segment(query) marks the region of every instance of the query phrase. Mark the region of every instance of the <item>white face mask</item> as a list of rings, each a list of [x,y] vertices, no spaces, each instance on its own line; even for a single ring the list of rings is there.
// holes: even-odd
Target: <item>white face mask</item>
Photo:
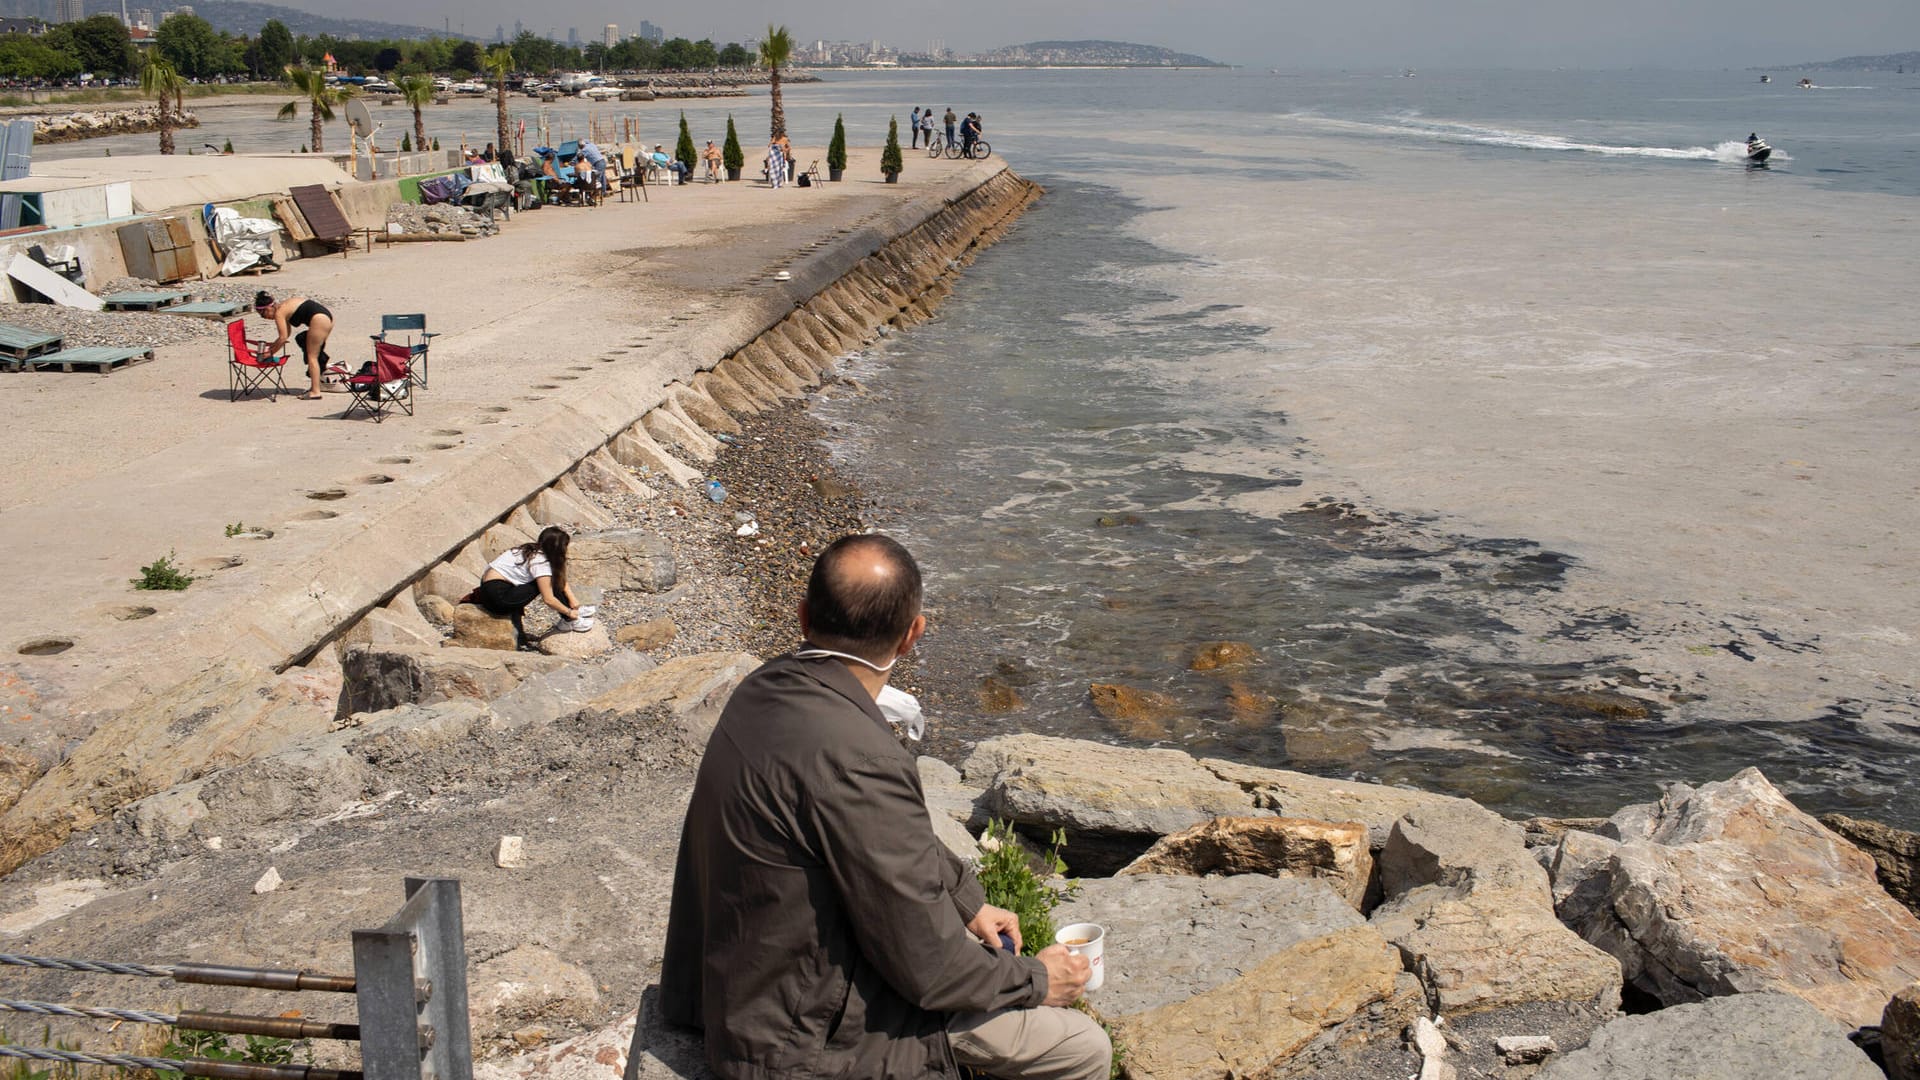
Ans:
[[[876,698],[876,705],[889,723],[905,732],[909,739],[918,742],[924,737],[925,719],[919,703],[915,696],[888,685],[883,686]],[[884,665],[879,665],[858,656],[825,649],[811,648],[794,653],[798,659],[835,658],[848,660],[883,674],[889,672],[898,660],[897,656]]]

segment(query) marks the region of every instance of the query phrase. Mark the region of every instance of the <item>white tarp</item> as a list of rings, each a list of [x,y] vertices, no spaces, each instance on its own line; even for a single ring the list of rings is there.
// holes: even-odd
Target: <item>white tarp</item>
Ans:
[[[262,261],[271,259],[273,235],[281,230],[281,226],[274,222],[257,218],[244,217],[230,207],[216,207],[214,211],[215,242],[227,254],[220,271],[226,275],[233,275]]]

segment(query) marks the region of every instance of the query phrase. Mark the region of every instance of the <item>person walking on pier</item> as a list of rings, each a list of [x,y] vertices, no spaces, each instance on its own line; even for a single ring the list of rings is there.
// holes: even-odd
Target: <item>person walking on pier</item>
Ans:
[[[986,902],[982,884],[933,832],[914,757],[890,727],[891,716],[912,730],[919,711],[910,696],[887,685],[891,668],[924,634],[921,574],[907,549],[882,534],[858,534],[837,539],[815,561],[798,614],[801,648],[762,665],[734,691],[705,747],[681,834],[659,979],[664,1018],[703,1030],[708,1064],[720,1080],[766,1080],[773,1077],[921,1077],[947,1074],[950,1060],[1008,1080],[1106,1080],[1111,1066],[1111,1043],[1091,1016],[1069,1008],[1090,978],[1088,962],[1057,943],[1022,957],[1018,916]]]
[[[958,118],[950,105],[944,113],[944,128],[946,145],[950,146],[955,144],[955,126]]]
[[[525,610],[536,597],[561,616],[554,632],[583,632],[592,629],[596,607],[580,605],[566,580],[567,553],[571,534],[556,525],[543,529],[535,542],[511,548],[490,563],[477,589],[462,600],[475,603],[494,615],[510,619],[515,631],[516,649],[528,647],[522,620]]]
[[[276,301],[266,291],[258,291],[254,299],[255,312],[262,318],[272,320],[278,333],[262,355],[273,355],[293,337],[294,342],[303,352],[309,377],[310,388],[298,400],[318,400],[322,398],[321,377],[324,366],[330,358],[325,349],[334,321],[330,310],[316,301],[299,296]],[[292,335],[292,327],[303,327],[297,336]]]
[[[918,149],[921,135],[921,124],[922,112],[921,108],[916,106],[910,111],[910,129],[912,136],[912,144],[910,149]]]

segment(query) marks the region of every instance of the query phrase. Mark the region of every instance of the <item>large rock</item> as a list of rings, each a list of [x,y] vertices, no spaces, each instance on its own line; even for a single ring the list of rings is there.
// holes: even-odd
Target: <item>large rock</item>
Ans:
[[[1920,834],[1890,827],[1877,822],[1836,814],[1826,814],[1819,818],[1821,823],[1867,853],[1875,862],[1879,881],[1889,894],[1913,911],[1920,912]]]
[[[1903,989],[1888,1002],[1881,1021],[1883,1065],[1888,1076],[1894,1080],[1920,1080],[1920,981]]]
[[[1668,1005],[1724,995],[1776,990],[1799,995],[1841,1025],[1852,1027],[1877,1023],[1888,998],[1920,976],[1920,920],[1877,885],[1873,860],[1793,806],[1755,769],[1747,769],[1727,781],[1694,788],[1676,784],[1655,804],[1626,808],[1605,826],[1621,842],[1606,860],[1567,860],[1586,877],[1560,892],[1560,917],[1588,940],[1618,956],[1628,981]]]
[[[676,582],[676,567],[671,547],[665,539],[644,528],[621,528],[582,533],[574,536],[568,551],[568,578],[573,587],[593,586],[608,589],[625,589],[656,593],[671,589]]]
[[[1076,873],[1091,875],[1110,873],[1143,853],[1157,839],[1218,816],[1262,816],[1239,787],[1226,783],[1180,751],[1130,749],[1036,735],[1013,735],[979,743],[961,768],[968,782],[985,786],[984,811],[1040,833],[1065,828],[1068,838],[1067,858]]]
[[[1154,873],[1200,876],[1253,874],[1324,879],[1357,911],[1365,896],[1373,865],[1366,827],[1357,823],[1333,823],[1291,818],[1236,818],[1217,818],[1164,838],[1119,872],[1123,875]]]
[[[1569,1002],[1609,1011],[1618,1007],[1623,979],[1619,962],[1562,925],[1548,906],[1531,892],[1513,889],[1423,886],[1384,903],[1371,915],[1371,926],[1397,948],[1407,967],[1419,978],[1432,1008],[1445,1014],[1464,1014],[1540,1002]]]
[[[965,785],[958,771],[951,766],[935,758],[922,756],[917,761],[924,799],[936,835],[951,852],[969,863],[977,863],[980,855],[979,843],[969,829],[976,813],[975,803],[983,792]]]
[[[1303,773],[1247,765],[1222,759],[1202,759],[1199,764],[1221,780],[1241,788],[1253,805],[1282,816],[1331,821],[1360,821],[1368,826],[1373,847],[1382,848],[1394,823],[1409,812],[1426,807],[1451,807],[1466,815],[1478,815],[1492,822],[1504,822],[1499,815],[1465,799],[1376,784],[1328,779]]]
[[[1105,927],[1105,985],[1088,999],[1102,1017],[1110,1019],[1139,1014],[1188,999],[1231,982],[1269,956],[1296,943],[1364,925],[1364,919],[1322,881],[1248,875],[1221,879],[1168,875],[1141,875],[1122,878],[1081,879],[1077,893],[1052,912],[1056,926],[1092,921]]]
[[[1185,1000],[1111,1023],[1113,1037],[1124,1049],[1124,1075],[1130,1080],[1233,1080],[1242,1077],[1283,1077],[1297,1074],[1287,1066],[1296,1054],[1338,1032],[1344,1041],[1365,1041],[1405,1027],[1408,1018],[1404,1008],[1380,1008],[1395,1001],[1399,966],[1394,950],[1365,927],[1355,927],[1295,943],[1258,961],[1233,982]]]
[[[105,719],[63,759],[32,783],[0,820],[0,875],[12,871],[27,860],[59,845],[73,830],[90,827],[123,806],[197,775],[270,754],[301,737],[331,728],[341,687],[336,671],[296,668],[278,674],[239,661],[225,660],[185,682],[141,700]]]
[[[472,1035],[476,1043],[487,1044],[535,1021],[579,1026],[593,1020],[599,1010],[599,995],[591,974],[539,945],[522,945],[475,966],[468,981]]]
[[[735,652],[690,655],[669,660],[586,703],[583,711],[618,715],[624,723],[635,725],[663,722],[673,726],[688,746],[703,750],[734,688],[763,663],[751,654]]]
[[[613,644],[604,623],[596,622],[586,631],[555,630],[539,638],[538,647],[542,654],[574,660],[587,659],[605,654],[611,650]]]
[[[460,698],[490,700],[506,694],[528,676],[552,671],[568,662],[561,658],[529,653],[450,647],[431,649],[415,647],[355,647],[347,650],[342,660],[345,676],[344,713],[375,712],[406,704],[426,704]]]
[[[1564,926],[1555,915],[1548,875],[1526,848],[1524,830],[1514,823],[1456,805],[1436,804],[1415,808],[1395,823],[1380,856],[1380,882],[1387,899],[1372,915],[1372,926],[1397,946],[1436,1010],[1458,1014],[1545,1001],[1567,1001],[1609,1010],[1618,1006],[1622,982],[1620,963]]]
[[[1536,1076],[1536,1080],[1624,1080],[1628,1078],[1685,1078],[1689,1080],[1754,1080],[1758,1078],[1818,1078],[1822,1080],[1882,1080],[1882,1072],[1847,1037],[1847,1031],[1794,996],[1774,993],[1743,994],[1615,1020],[1598,1030],[1588,1045],[1549,1062]]]
[[[529,677],[503,696],[493,700],[492,709],[501,727],[509,729],[529,724],[545,724],[580,709],[603,694],[626,684],[654,668],[654,662],[643,655],[631,652],[618,652],[597,663],[571,664],[554,671]]]
[[[497,616],[477,604],[457,604],[452,610],[452,631],[449,644],[462,648],[514,652],[518,646],[518,637],[510,619]]]

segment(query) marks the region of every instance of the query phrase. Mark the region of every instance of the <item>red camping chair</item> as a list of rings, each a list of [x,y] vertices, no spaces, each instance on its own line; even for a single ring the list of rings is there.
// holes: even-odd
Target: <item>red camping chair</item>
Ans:
[[[382,422],[389,411],[397,407],[410,416],[414,413],[411,392],[411,350],[406,344],[375,342],[375,357],[368,370],[349,377],[348,388],[352,399],[342,418],[349,418],[363,410],[377,422]]]
[[[285,345],[276,356],[262,355],[269,342],[262,340],[248,340],[243,319],[227,323],[229,351],[230,401],[237,401],[240,396],[262,387],[270,389],[270,401],[277,401],[278,393],[291,393],[284,383],[284,369],[289,359]]]

